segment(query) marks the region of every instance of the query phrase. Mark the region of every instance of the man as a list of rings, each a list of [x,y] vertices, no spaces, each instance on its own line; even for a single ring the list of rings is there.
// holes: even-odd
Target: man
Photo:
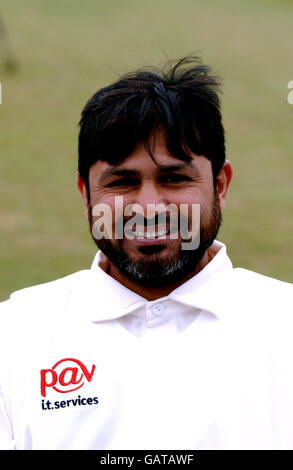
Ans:
[[[216,240],[232,174],[231,164],[225,157],[225,142],[218,95],[218,80],[197,58],[182,59],[165,73],[144,70],[123,77],[113,84],[97,92],[84,107],[80,124],[77,185],[83,200],[93,238],[99,249],[91,268],[52,282],[18,291],[1,304],[1,398],[0,441],[3,449],[264,449],[293,447],[293,383],[291,370],[292,352],[292,285],[239,268],[234,269],[223,244]]]

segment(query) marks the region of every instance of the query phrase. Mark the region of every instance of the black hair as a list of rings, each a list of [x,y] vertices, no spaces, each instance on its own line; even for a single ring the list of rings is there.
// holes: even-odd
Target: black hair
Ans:
[[[172,155],[184,161],[191,161],[190,151],[198,155],[203,155],[211,161],[214,180],[225,162],[225,140],[219,95],[220,87],[220,78],[212,74],[209,67],[203,64],[198,57],[185,57],[164,71],[156,69],[142,69],[122,76],[119,80],[95,93],[83,109],[80,122],[78,171],[86,185],[89,196],[88,177],[90,167],[98,160],[105,161],[112,165],[118,164],[131,154],[137,143],[144,142],[149,154],[153,159],[149,139],[153,131],[161,129],[165,131],[167,148]]]

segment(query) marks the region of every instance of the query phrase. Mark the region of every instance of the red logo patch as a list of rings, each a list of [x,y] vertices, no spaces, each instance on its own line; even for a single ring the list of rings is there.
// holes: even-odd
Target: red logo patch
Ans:
[[[84,385],[84,377],[89,382],[91,381],[95,370],[95,365],[92,365],[90,372],[81,361],[73,358],[60,359],[51,369],[42,369],[40,373],[40,381],[41,395],[46,398],[46,389],[51,387],[56,391],[60,393],[68,393],[76,390],[80,388]]]

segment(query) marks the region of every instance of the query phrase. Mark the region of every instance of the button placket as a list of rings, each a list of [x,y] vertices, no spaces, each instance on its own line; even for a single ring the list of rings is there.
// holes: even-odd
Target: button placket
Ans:
[[[151,311],[152,309],[152,313],[156,316],[161,316],[163,314],[164,310],[164,306],[161,304],[155,304],[154,306],[153,304]]]

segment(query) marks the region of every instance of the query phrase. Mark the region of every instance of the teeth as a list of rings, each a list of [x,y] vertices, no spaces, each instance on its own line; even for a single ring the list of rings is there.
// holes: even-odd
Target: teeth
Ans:
[[[166,230],[162,230],[158,232],[142,232],[140,231],[136,234],[140,237],[149,238],[154,238],[156,237],[165,235],[167,232]]]

